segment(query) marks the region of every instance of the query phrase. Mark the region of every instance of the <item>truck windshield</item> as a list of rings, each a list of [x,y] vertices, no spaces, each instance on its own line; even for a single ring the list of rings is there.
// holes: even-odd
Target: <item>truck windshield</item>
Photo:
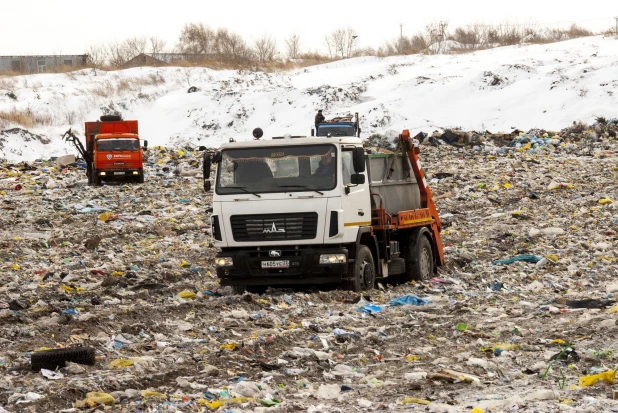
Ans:
[[[97,151],[117,151],[136,150],[140,150],[139,139],[120,139],[122,138],[115,139],[101,139],[97,140]]]
[[[292,192],[311,191],[316,192],[334,189],[336,185],[337,165],[336,149],[334,145],[309,145],[301,146],[231,149],[224,149],[218,171],[216,190],[218,194],[236,194],[245,193],[249,190],[254,193]]]
[[[331,136],[355,136],[355,129],[353,125],[334,125],[322,124],[318,126],[317,136],[327,136],[330,132]]]

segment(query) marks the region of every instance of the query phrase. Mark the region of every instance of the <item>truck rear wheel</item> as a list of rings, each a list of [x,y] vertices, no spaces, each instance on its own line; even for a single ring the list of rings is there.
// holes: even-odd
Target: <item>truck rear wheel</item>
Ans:
[[[369,248],[362,244],[357,251],[355,262],[350,265],[347,279],[343,281],[343,288],[347,290],[357,292],[370,290],[374,288],[375,276],[375,270],[373,257]]]
[[[416,231],[409,237],[405,256],[406,262],[406,272],[402,276],[403,281],[408,282],[413,280],[418,281],[422,281],[427,280],[433,276],[434,264],[433,252],[431,244],[427,236]]]

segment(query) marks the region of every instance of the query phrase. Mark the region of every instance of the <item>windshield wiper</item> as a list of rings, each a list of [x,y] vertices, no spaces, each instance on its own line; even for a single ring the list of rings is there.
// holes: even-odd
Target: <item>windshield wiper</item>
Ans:
[[[315,189],[309,187],[305,185],[278,185],[278,187],[282,187],[283,188],[287,187],[292,188],[304,188],[308,190],[313,191],[321,195],[323,195],[323,192],[321,192]]]
[[[253,195],[259,198],[262,196],[254,192],[247,190],[246,187],[242,186],[229,186],[229,185],[223,188],[230,188],[239,189],[245,192]]]

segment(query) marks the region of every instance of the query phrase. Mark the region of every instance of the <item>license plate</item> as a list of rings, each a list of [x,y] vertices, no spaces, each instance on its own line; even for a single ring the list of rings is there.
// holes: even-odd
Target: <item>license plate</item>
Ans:
[[[125,172],[114,172],[114,175],[125,175]]]
[[[261,264],[262,269],[275,268],[289,268],[290,266],[290,261],[288,260],[278,260],[276,261],[262,261]]]

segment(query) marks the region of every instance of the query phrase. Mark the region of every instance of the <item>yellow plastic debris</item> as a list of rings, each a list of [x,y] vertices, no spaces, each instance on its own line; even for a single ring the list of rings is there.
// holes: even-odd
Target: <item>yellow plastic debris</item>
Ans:
[[[616,305],[615,305],[608,310],[608,313],[617,313],[618,311],[618,304]]]
[[[558,256],[557,254],[546,254],[545,257],[546,258],[554,263],[556,263],[557,262],[559,257]]]
[[[53,348],[45,347],[41,347],[37,349],[36,348],[35,352],[39,352],[51,350]]]
[[[432,402],[426,400],[420,399],[413,397],[405,397],[403,401],[402,400],[402,404],[406,405],[409,404],[417,404],[428,405]]]
[[[134,365],[134,363],[132,360],[120,359],[116,359],[111,362],[108,367],[109,369],[118,368],[126,368]]]
[[[611,199],[607,198],[602,198],[597,202],[601,205],[604,205],[613,203],[613,201]]]
[[[515,344],[499,343],[494,344],[494,346],[495,350],[496,349],[498,348],[504,351],[510,351],[519,350],[520,346]]]
[[[483,410],[479,408],[474,408],[469,412],[472,413],[483,413]]]
[[[185,291],[181,291],[178,295],[179,298],[188,299],[192,299],[196,297],[197,295],[195,292],[184,290]]]
[[[115,401],[114,397],[107,393],[99,392],[88,392],[84,400],[78,401],[75,402],[75,407],[77,408],[94,407],[98,405],[114,405]]]
[[[160,399],[167,399],[167,397],[165,394],[158,392],[157,392],[150,390],[143,390],[141,394],[142,394],[142,397],[152,397]]]
[[[581,377],[579,380],[579,386],[586,387],[592,386],[599,381],[603,381],[608,384],[615,385],[615,378],[616,370],[611,370],[603,373],[598,374],[594,375]]]
[[[220,349],[227,349],[232,350],[232,351],[236,349],[236,344],[234,343],[227,343],[229,344],[224,344],[220,346]]]
[[[69,286],[65,285],[61,285],[57,288],[61,289],[67,293],[72,293],[75,291]]]
[[[100,214],[98,218],[99,220],[104,222],[109,220],[115,215],[111,212],[104,212]]]
[[[114,271],[110,274],[113,276],[122,276],[123,274],[122,272],[118,271]]]
[[[505,183],[503,186],[508,189],[509,188],[512,186],[510,183]]]
[[[255,402],[255,398],[241,397],[236,397],[234,398],[217,400],[211,402],[205,399],[197,399],[196,401],[198,405],[207,407],[210,409],[215,410],[224,405],[230,403],[236,403]]]
[[[565,341],[561,339],[555,339],[550,341],[550,344],[559,344],[561,345],[565,344]]]

